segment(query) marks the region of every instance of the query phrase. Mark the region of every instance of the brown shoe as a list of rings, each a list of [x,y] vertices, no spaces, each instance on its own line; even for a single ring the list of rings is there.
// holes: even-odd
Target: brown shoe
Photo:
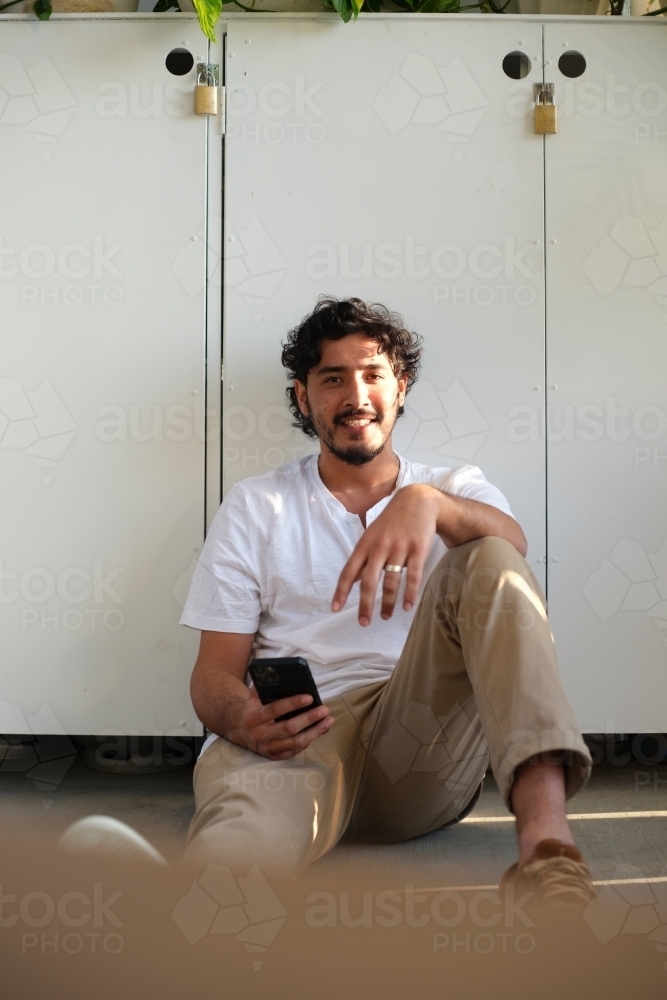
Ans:
[[[556,840],[548,839],[538,843],[532,856],[522,865],[514,864],[506,871],[501,880],[500,887],[512,882],[523,890],[531,890],[537,893],[539,900],[553,908],[575,907],[580,909],[585,907],[596,895],[592,882],[591,873],[579,850],[575,847]]]

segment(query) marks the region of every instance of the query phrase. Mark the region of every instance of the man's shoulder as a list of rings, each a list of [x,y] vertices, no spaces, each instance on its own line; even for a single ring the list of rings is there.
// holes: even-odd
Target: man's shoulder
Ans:
[[[453,467],[434,467],[405,462],[404,486],[413,483],[425,483],[451,495],[482,502],[495,507],[513,517],[508,500],[498,488],[487,480],[479,467],[470,464]]]
[[[313,460],[314,455],[306,455],[292,462],[284,464],[274,469],[239,480],[229,491],[228,496],[233,492],[237,494],[242,494],[248,502],[269,498],[278,494],[283,496],[288,492],[295,489],[303,488],[307,482],[309,474],[309,467]]]
[[[403,480],[403,484],[421,483],[431,485],[439,489],[444,489],[454,492],[458,486],[472,482],[485,482],[485,478],[479,467],[468,464],[462,464],[458,466],[431,466],[420,463],[413,462],[403,459],[405,470]]]
[[[219,540],[227,537],[231,529],[236,532],[251,531],[269,537],[278,519],[282,529],[292,519],[283,516],[287,506],[294,507],[293,497],[299,498],[300,509],[304,507],[304,500],[307,496],[307,486],[310,473],[308,464],[314,456],[307,456],[265,472],[238,481],[229,488],[207,535]]]

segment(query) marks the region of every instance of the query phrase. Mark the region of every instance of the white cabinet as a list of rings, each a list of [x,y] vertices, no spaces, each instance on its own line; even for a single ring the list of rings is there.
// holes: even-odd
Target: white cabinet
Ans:
[[[0,459],[3,480],[0,596],[4,678],[0,732],[126,733],[195,735],[200,731],[187,694],[197,635],[177,625],[192,569],[220,495],[221,453],[225,486],[314,449],[289,423],[279,342],[324,293],[387,303],[425,338],[424,369],[396,431],[396,445],[408,458],[433,464],[475,463],[506,493],[529,538],[529,562],[547,589],[563,674],[584,731],[664,731],[667,727],[667,526],[663,501],[667,471],[667,199],[663,155],[667,140],[667,26],[654,20],[416,15],[367,16],[351,26],[325,15],[232,15],[218,28],[226,46],[208,47],[192,17],[168,16],[54,18],[50,24],[3,16],[0,46],[0,149],[2,153]],[[178,47],[222,65],[227,91],[227,128],[191,113],[195,69],[175,77],[164,65],[167,54]],[[533,84],[554,82],[560,130],[544,139],[532,131]],[[577,79],[563,75],[562,55],[581,52],[587,67]],[[221,324],[225,361],[223,437],[219,433]],[[528,72],[514,80],[502,68],[508,54]]]
[[[3,197],[0,274],[2,333],[0,424],[3,690],[0,733],[52,731],[195,735],[202,731],[190,703],[188,686],[197,636],[177,625],[187,577],[203,541],[205,521],[205,376],[207,316],[206,269],[218,256],[206,251],[208,120],[192,115],[193,73],[175,77],[165,68],[165,55],[190,37],[193,56],[207,54],[195,23],[166,18],[136,22],[90,18],[39,23],[25,19],[3,21],[0,42],[0,138]],[[215,314],[215,291],[210,291],[210,319]]]
[[[507,495],[530,537],[533,567],[541,574],[545,549],[545,459],[543,442],[513,442],[507,434],[507,412],[513,405],[540,406],[544,391],[543,140],[527,133],[525,118],[514,111],[516,84],[502,72],[506,54],[521,48],[534,67],[523,86],[541,77],[542,31],[540,22],[420,17],[362,19],[353,27],[327,20],[231,20],[227,36],[226,236],[225,241],[225,485],[312,450],[312,442],[291,427],[285,406],[285,382],[279,359],[281,339],[324,293],[380,301],[403,314],[407,324],[425,337],[424,368],[397,426],[395,444],[408,458],[434,465],[476,463]]]
[[[663,180],[667,144],[667,35],[664,27],[639,19],[613,24],[580,19],[569,23],[546,23],[544,30],[547,79],[556,81],[560,120],[558,134],[546,138],[547,302],[547,363],[550,428],[548,446],[549,604],[565,680],[585,731],[666,731],[667,722],[667,193]],[[569,81],[558,72],[558,59],[567,49],[582,52],[588,65],[583,76]]]
[[[407,457],[435,464],[474,462],[506,493],[529,538],[529,562],[546,587],[565,682],[584,731],[665,731],[667,722],[667,522],[665,506],[667,463],[667,198],[664,182],[664,152],[667,141],[667,36],[664,25],[641,19],[400,16],[365,17],[353,27],[323,19],[234,17],[227,27],[228,132],[226,141],[225,342],[225,484],[305,453],[310,442],[289,426],[279,359],[280,340],[323,292],[378,300],[401,312],[426,341],[424,370],[396,432],[396,444]],[[554,82],[559,116],[559,133],[542,138],[533,134],[533,83]],[[502,62],[512,51],[530,70],[521,80],[509,79]],[[577,78],[565,74],[578,70],[573,52],[583,54],[587,66]]]

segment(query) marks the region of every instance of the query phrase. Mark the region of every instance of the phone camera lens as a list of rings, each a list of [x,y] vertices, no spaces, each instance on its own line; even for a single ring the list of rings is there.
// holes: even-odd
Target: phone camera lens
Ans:
[[[260,683],[269,684],[277,683],[279,679],[277,670],[271,666],[264,666],[256,668],[257,677]]]

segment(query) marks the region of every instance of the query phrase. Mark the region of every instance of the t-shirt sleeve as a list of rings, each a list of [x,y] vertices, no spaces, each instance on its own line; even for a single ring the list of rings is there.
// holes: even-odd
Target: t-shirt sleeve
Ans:
[[[510,516],[514,518],[508,501],[502,492],[488,481],[478,467],[470,466],[464,466],[450,472],[438,485],[443,491],[466,499],[475,500],[495,507]]]
[[[252,521],[246,498],[240,484],[235,484],[230,490],[213,521],[194,574],[180,623],[200,630],[254,634],[257,630],[261,608],[258,567],[252,529]]]

